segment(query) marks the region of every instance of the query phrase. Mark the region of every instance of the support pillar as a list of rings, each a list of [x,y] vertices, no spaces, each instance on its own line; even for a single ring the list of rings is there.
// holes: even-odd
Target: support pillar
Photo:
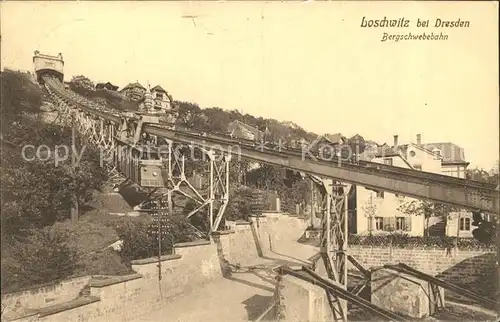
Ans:
[[[329,279],[345,289],[347,289],[347,196],[350,186],[345,185],[331,180],[323,180],[323,186],[321,190],[323,205],[322,225],[320,250],[325,272]],[[338,298],[335,294],[329,293],[328,298],[334,321],[347,321],[347,302]]]

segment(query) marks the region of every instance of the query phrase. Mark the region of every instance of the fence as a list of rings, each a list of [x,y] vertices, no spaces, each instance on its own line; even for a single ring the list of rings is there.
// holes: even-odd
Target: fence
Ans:
[[[459,249],[479,249],[487,251],[490,250],[492,251],[496,249],[494,240],[489,244],[484,244],[473,238],[461,238],[445,236],[410,236],[403,234],[393,234],[381,236],[363,236],[351,234],[348,239],[348,244],[351,245],[371,247],[382,247],[407,248],[440,248],[447,249],[455,247]]]

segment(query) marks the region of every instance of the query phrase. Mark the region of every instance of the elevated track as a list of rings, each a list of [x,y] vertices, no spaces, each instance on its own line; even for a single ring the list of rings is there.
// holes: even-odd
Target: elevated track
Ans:
[[[249,144],[242,144],[229,137],[223,139],[220,135],[214,136],[208,134],[175,130],[161,124],[145,124],[142,128],[143,132],[176,142],[220,152],[238,154],[242,157],[256,161],[275,165],[319,176],[363,186],[367,188],[381,190],[415,198],[430,200],[475,211],[480,211],[495,215],[499,214],[499,191],[492,185],[474,181],[442,175],[366,162],[359,164],[348,163],[341,160],[321,160],[308,151],[286,150],[276,151]],[[139,122],[139,117],[135,115],[127,115],[100,108],[95,104],[90,105],[88,101],[68,91],[56,79],[45,76],[45,84],[63,100],[68,102],[94,117],[103,119],[120,125],[125,117],[128,121]]]

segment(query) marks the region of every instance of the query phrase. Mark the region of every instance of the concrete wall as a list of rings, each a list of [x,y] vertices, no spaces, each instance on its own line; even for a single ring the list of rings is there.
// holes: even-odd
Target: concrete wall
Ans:
[[[358,247],[350,246],[349,253],[361,263],[366,268],[383,266],[384,264],[397,263],[401,262],[428,274],[441,277],[449,281],[457,281],[463,284],[469,283],[483,279],[493,272],[495,264],[495,254],[491,252],[476,250],[452,250],[449,252],[445,249],[422,249],[378,247]],[[349,269],[355,269],[351,264]]]
[[[65,291],[68,295],[63,303],[31,310],[26,309],[34,309],[31,302],[25,302],[25,314],[19,314],[17,319],[8,319],[13,321],[125,321],[140,320],[148,316],[151,312],[161,308],[163,301],[169,301],[181,293],[186,293],[222,277],[216,245],[209,242],[203,241],[199,242],[176,244],[174,248],[174,255],[163,256],[161,263],[162,280],[158,280],[158,260],[154,258],[133,261],[132,267],[138,274],[127,276],[95,277],[85,277],[73,283],[72,287],[66,286]],[[75,299],[81,290],[90,281],[89,292],[86,296]],[[14,294],[5,297],[14,298]],[[60,299],[65,299],[61,294]]]
[[[260,257],[271,259],[305,260],[316,253],[317,251],[313,246],[300,244],[298,241],[305,233],[306,228],[309,226],[309,219],[304,219],[291,215],[284,214],[276,212],[266,212],[259,216],[255,216],[251,217],[249,222],[237,222],[227,221],[226,224],[231,231],[220,236],[220,241],[225,259],[232,265],[248,266],[262,261]]]
[[[269,258],[275,258],[279,257],[283,259],[287,258],[293,260],[305,260],[315,254],[318,250],[312,246],[300,244],[298,241],[305,233],[306,228],[309,226],[310,220],[291,215],[287,215],[279,213],[266,212],[262,214],[265,217],[252,217],[251,219],[263,256]]]
[[[64,302],[77,297],[82,289],[87,285],[89,285],[91,278],[90,276],[83,276],[60,281],[41,287],[34,288],[23,291],[2,295],[1,299],[2,305],[2,316],[21,311],[25,308],[40,308],[49,305],[53,305]]]
[[[176,244],[174,247],[174,253],[176,257],[170,260],[162,262],[162,295],[164,299],[169,299],[181,293],[192,291],[192,287],[199,287],[216,279],[222,277],[216,246],[207,241]],[[152,262],[147,261],[143,263],[136,261],[133,262],[132,269],[143,276],[143,283],[152,285],[151,288],[158,289],[158,273],[157,260],[152,258]]]
[[[132,268],[138,273],[130,276],[93,277],[87,276],[64,283],[49,290],[40,290],[32,294],[28,293],[10,294],[5,296],[6,302],[12,304],[19,300],[24,311],[7,320],[14,321],[128,321],[145,319],[152,311],[159,310],[164,302],[173,300],[178,295],[188,293],[204,285],[222,279],[225,266],[229,264],[245,266],[262,262],[261,255],[268,259],[307,259],[317,251],[314,247],[297,243],[308,225],[307,220],[277,213],[268,213],[266,217],[252,218],[250,222],[227,222],[231,229],[214,237],[215,243],[204,241],[176,244],[173,255],[163,256],[161,262],[161,281],[158,277],[158,259],[154,258],[132,261]],[[78,296],[86,286],[85,296]],[[52,297],[52,303],[45,303]]]
[[[286,275],[282,277],[281,288],[282,304],[284,308],[284,320],[291,322],[309,322],[332,321],[333,317],[331,311],[325,291],[320,287],[304,281],[292,276]],[[343,307],[346,308],[345,301],[342,301]]]
[[[259,257],[259,250],[252,232],[251,222],[233,222],[227,221],[226,224],[231,230],[225,234],[220,235],[220,241],[224,258],[229,264],[234,265],[247,266],[255,264]]]
[[[436,305],[440,303],[445,303],[444,290],[440,287],[438,294],[434,294],[430,283],[421,280],[407,274],[397,272],[390,270],[382,269],[372,272],[371,278],[371,288],[372,292],[371,297],[371,302],[376,305],[385,309],[413,318],[420,319],[431,315],[435,313],[437,308]]]

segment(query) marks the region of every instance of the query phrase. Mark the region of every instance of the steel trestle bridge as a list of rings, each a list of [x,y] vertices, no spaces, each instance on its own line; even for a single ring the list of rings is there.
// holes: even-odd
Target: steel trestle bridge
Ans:
[[[160,201],[167,212],[172,212],[172,196],[177,193],[195,201],[198,206],[186,216],[190,217],[206,208],[210,230],[208,234],[217,231],[222,220],[229,198],[229,167],[232,154],[237,153],[239,157],[307,173],[317,187],[322,201],[320,256],[329,278],[345,289],[347,284],[347,197],[353,185],[359,185],[371,189],[386,191],[419,199],[426,199],[474,211],[497,215],[499,211],[499,191],[493,185],[442,175],[395,167],[369,162],[352,163],[320,160],[308,151],[289,149],[275,152],[272,148],[257,148],[250,142],[236,140],[228,136],[176,129],[174,125],[164,120],[160,114],[119,112],[97,104],[65,88],[62,82],[62,55],[56,56],[41,55],[35,51],[34,64],[38,80],[51,98],[59,112],[58,121],[76,128],[90,144],[94,144],[104,152],[110,173],[117,173],[136,183],[148,192],[149,200],[143,204]],[[184,159],[175,154],[175,145],[183,145],[195,148],[208,156],[208,183],[204,189],[197,189],[186,179]],[[336,320],[346,320],[346,310],[341,306],[337,292],[326,292]],[[142,150],[148,150],[146,159]]]

